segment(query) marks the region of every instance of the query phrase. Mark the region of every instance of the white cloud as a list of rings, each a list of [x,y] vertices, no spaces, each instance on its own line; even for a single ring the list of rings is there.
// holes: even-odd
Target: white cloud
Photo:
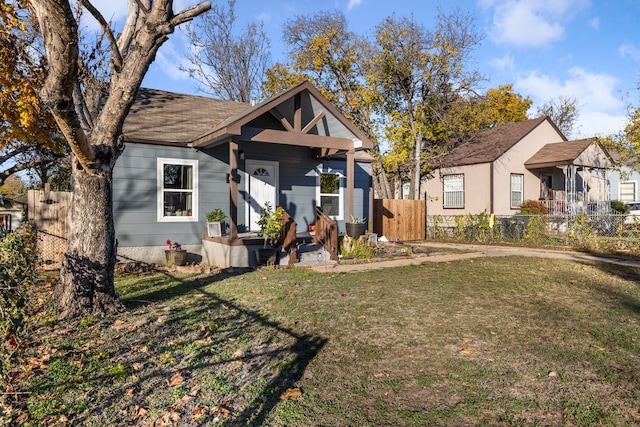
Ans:
[[[348,7],[347,5],[347,10],[349,11],[358,6],[362,3],[362,0],[349,0]]]
[[[580,111],[580,117],[578,121],[578,130],[583,137],[613,133],[621,130],[624,124],[626,110],[623,102],[616,94],[619,80],[611,75],[593,73],[578,67],[568,69],[568,77],[564,80],[556,78],[533,71],[515,81],[514,87],[518,93],[531,97],[534,103],[530,111],[535,112],[537,106],[551,99],[561,96],[576,98]]]
[[[491,31],[491,36],[497,43],[514,45],[521,47],[536,47],[545,45],[555,40],[561,39],[565,33],[565,27],[575,12],[589,4],[589,0],[482,0],[480,6],[486,9],[493,9],[493,27]]]
[[[506,54],[501,58],[493,58],[489,60],[489,65],[499,71],[509,71],[513,70],[514,66],[514,58],[510,55]]]
[[[189,79],[188,73],[181,71],[179,67],[182,66],[188,68],[192,66],[192,65],[186,57],[186,53],[187,49],[184,44],[184,38],[181,32],[176,32],[160,48],[157,53],[155,62],[157,67],[168,77],[173,80],[184,80]]]
[[[640,61],[640,49],[635,46],[634,44],[628,43],[623,43],[618,49],[619,54],[623,57],[623,58],[628,56],[632,58],[632,59],[636,61]]]
[[[598,17],[591,19],[588,23],[589,27],[595,30],[599,30],[600,26],[600,21],[599,17]]]

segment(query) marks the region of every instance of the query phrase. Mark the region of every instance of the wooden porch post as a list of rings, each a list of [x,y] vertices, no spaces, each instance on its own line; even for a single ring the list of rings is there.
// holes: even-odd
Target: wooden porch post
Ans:
[[[238,233],[237,229],[238,211],[238,182],[239,178],[238,169],[238,143],[231,139],[229,142],[229,183],[230,209],[229,216],[230,218],[229,240],[236,240]]]
[[[349,222],[354,212],[354,188],[355,174],[354,149],[350,149],[347,153],[347,166],[346,170],[347,180],[346,184],[347,188],[347,196],[346,215],[345,220]]]

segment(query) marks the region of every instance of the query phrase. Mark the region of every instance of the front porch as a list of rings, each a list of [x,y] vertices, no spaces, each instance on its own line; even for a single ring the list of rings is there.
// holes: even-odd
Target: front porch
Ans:
[[[547,207],[549,215],[560,216],[571,216],[583,214],[593,215],[606,213],[610,211],[609,181],[607,177],[608,171],[612,164],[608,155],[598,143],[596,139],[588,139],[568,142],[549,144],[544,147],[525,163],[525,167],[539,178],[540,191],[538,200]]]
[[[281,236],[274,250],[275,258],[268,260],[267,265],[314,265],[335,263],[338,259],[338,229],[337,222],[330,218],[320,207],[316,207],[316,217],[314,231],[304,230],[298,231],[296,223],[286,211],[282,221],[284,227]],[[254,232],[247,232],[243,233],[230,233],[226,236],[212,237],[202,234],[202,253],[203,261],[221,268],[238,267],[255,267],[266,264],[258,259],[257,251],[272,246],[265,243],[265,239]]]

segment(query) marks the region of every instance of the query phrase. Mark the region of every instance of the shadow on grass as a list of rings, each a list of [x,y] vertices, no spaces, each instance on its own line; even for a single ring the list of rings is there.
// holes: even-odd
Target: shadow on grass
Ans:
[[[599,263],[597,265],[600,270],[610,275],[619,277],[621,279],[635,283],[640,289],[640,267],[635,267],[623,266],[606,263]],[[640,316],[640,300],[627,293],[616,292],[609,287],[598,287],[597,290],[619,301],[620,305],[632,313]]]
[[[235,269],[207,277],[182,277],[168,273],[135,279],[127,288],[127,294],[133,286],[135,296],[122,298],[129,311],[125,325],[145,319],[144,325],[128,333],[124,326],[119,339],[105,349],[109,354],[120,353],[117,357],[126,367],[144,363],[145,368],[136,375],[135,381],[107,387],[110,377],[100,374],[93,376],[90,382],[99,396],[100,404],[90,409],[89,413],[76,418],[76,422],[94,423],[114,410],[121,416],[124,408],[137,406],[142,407],[174,408],[176,404],[167,394],[171,394],[171,387],[167,385],[172,375],[179,371],[185,378],[185,384],[200,384],[202,396],[194,399],[194,407],[183,408],[179,425],[194,425],[190,415],[196,405],[206,405],[211,407],[227,405],[232,415],[223,425],[249,424],[262,426],[273,409],[281,400],[281,394],[296,384],[302,377],[309,364],[328,342],[323,336],[298,332],[258,311],[242,304],[222,297],[216,293],[214,284],[252,271]],[[162,364],[162,357],[168,355],[176,359],[174,364]],[[129,349],[143,347],[150,349],[149,353],[138,353]],[[137,392],[128,398],[123,391],[133,387]],[[225,385],[220,387],[214,379],[221,376]],[[117,423],[130,423],[132,419],[117,419]],[[201,343],[187,351],[186,347],[194,343]],[[216,324],[212,330],[207,330],[207,325]],[[143,291],[144,287],[153,288],[148,292]],[[206,421],[211,422],[211,414]]]

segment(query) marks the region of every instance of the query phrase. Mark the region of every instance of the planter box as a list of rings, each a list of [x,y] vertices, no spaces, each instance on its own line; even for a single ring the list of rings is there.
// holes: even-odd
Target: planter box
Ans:
[[[166,266],[182,266],[186,265],[187,252],[186,248],[181,250],[165,250]]]
[[[258,265],[274,265],[278,264],[279,259],[279,254],[280,250],[277,248],[270,247],[268,248],[259,248],[255,250],[256,258]]]
[[[346,230],[346,234],[351,237],[356,239],[363,235],[365,231],[366,227],[366,224],[362,223],[345,223]]]
[[[209,237],[220,237],[224,235],[226,235],[226,223],[225,221],[221,221],[219,222],[207,222],[207,232]]]

